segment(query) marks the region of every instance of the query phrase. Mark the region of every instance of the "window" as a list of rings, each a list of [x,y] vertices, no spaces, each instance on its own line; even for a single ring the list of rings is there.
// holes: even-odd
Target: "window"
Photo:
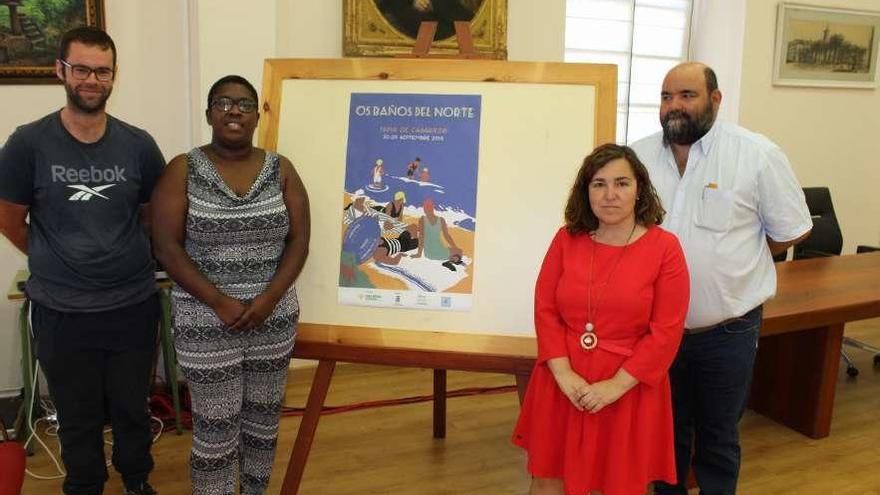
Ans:
[[[692,6],[692,0],[566,0],[565,62],[611,63],[618,65],[618,97],[617,142],[629,143],[660,130],[658,117],[660,92],[663,78],[668,70],[687,58]]]

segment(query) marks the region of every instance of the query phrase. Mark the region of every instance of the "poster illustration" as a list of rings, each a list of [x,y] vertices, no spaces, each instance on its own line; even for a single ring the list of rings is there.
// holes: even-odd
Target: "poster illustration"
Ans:
[[[466,310],[470,308],[475,267],[474,248],[481,97],[476,95],[391,94],[353,93],[351,97],[345,179],[341,215],[342,236],[339,277],[339,303],[350,305],[431,309]]]

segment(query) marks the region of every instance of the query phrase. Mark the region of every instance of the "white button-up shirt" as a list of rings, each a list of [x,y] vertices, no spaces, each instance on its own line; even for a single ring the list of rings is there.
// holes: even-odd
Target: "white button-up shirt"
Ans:
[[[684,174],[680,175],[670,147],[663,145],[661,132],[634,143],[632,147],[648,170],[653,184],[667,213],[662,226],[677,235],[683,248],[689,268],[691,288],[690,305],[685,324],[688,329],[713,325],[730,318],[741,316],[776,294],[776,273],[765,235],[780,242],[796,239],[812,228],[812,221],[800,186],[783,151],[767,138],[730,123],[716,121],[709,133],[691,146]]]

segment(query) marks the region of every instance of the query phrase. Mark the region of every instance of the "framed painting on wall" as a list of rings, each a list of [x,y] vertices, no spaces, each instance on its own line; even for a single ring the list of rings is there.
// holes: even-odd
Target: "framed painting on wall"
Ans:
[[[103,0],[0,0],[0,84],[43,84],[60,83],[55,74],[54,64],[61,36],[69,29],[85,25],[104,28],[104,15]]]
[[[878,48],[880,44],[880,12],[862,11],[811,6],[788,3],[780,3],[778,11],[773,85],[860,88],[876,88],[877,82]]]
[[[343,51],[345,56],[391,56],[410,53],[413,48],[421,21],[437,21],[438,26],[432,53],[457,53],[458,46],[454,29],[454,21],[469,21],[475,50],[479,53],[485,53],[496,59],[507,59],[507,0],[343,0],[344,31],[343,36]]]

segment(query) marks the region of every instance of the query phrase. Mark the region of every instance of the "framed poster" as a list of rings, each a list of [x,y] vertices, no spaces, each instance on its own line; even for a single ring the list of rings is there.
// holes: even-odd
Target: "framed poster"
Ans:
[[[343,0],[343,52],[345,56],[390,56],[411,53],[421,21],[436,21],[438,25],[431,53],[457,53],[457,42],[454,30],[454,21],[469,21],[475,50],[479,53],[486,53],[497,59],[507,59],[507,0]]]
[[[778,12],[773,79],[774,85],[858,88],[875,88],[877,83],[878,49],[880,45],[880,12],[875,12],[819,7],[787,3],[779,3]]]
[[[348,58],[266,60],[259,144],[291,158],[310,195],[312,241],[308,260],[296,284],[304,323],[447,332],[531,336],[534,283],[549,242],[563,222],[564,203],[581,161],[597,144],[614,141],[616,108],[616,67],[611,65],[432,59]]]
[[[104,28],[104,13],[103,0],[0,0],[0,84],[49,84],[60,83],[55,73],[54,61],[58,56],[58,48],[62,34],[70,29],[84,25]]]

